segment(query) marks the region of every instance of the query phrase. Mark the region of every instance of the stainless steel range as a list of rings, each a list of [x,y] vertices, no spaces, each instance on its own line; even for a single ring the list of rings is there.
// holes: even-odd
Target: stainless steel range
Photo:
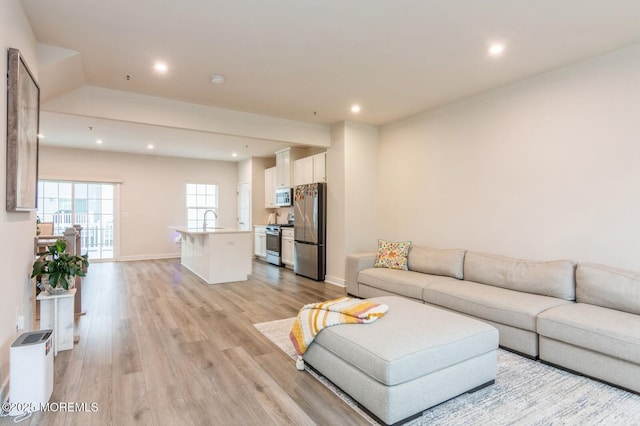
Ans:
[[[282,239],[281,227],[292,227],[294,224],[271,224],[266,226],[266,261],[279,266],[283,265],[281,257]]]

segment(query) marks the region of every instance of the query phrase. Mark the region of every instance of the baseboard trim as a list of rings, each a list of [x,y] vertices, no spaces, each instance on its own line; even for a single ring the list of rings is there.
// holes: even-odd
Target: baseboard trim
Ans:
[[[130,261],[147,260],[156,260],[169,259],[180,258],[180,254],[170,253],[165,253],[167,254],[145,255],[122,256],[117,260],[124,262]]]
[[[344,279],[337,278],[332,276],[326,275],[325,278],[325,282],[329,284],[335,285],[341,287],[346,287],[346,284]]]

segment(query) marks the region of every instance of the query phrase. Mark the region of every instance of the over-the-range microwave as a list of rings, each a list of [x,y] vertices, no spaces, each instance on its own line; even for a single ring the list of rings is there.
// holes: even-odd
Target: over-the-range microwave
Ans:
[[[287,207],[292,206],[292,188],[277,188],[276,191],[276,205],[280,207]]]

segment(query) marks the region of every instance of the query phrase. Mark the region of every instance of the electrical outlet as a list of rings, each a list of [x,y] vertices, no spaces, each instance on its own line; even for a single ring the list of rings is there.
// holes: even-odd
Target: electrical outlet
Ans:
[[[16,325],[16,331],[24,330],[25,326],[25,316],[20,313],[20,309],[18,306],[16,309],[16,319],[15,323]]]
[[[17,318],[17,331],[24,330],[25,326],[25,319],[24,315],[19,315]]]

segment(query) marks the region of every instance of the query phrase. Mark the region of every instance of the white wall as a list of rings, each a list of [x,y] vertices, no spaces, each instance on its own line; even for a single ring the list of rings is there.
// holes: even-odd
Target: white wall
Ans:
[[[378,234],[378,164],[379,136],[377,127],[349,122],[343,122],[332,126],[332,146],[327,151],[327,188],[328,192],[327,209],[327,282],[344,285],[346,255],[376,249]]]
[[[265,209],[265,176],[264,169],[275,166],[275,157],[269,158],[255,157],[251,158],[252,192],[252,225],[267,225],[268,215],[271,210]]]
[[[381,237],[395,240],[410,239],[417,243],[443,248],[458,247],[537,259],[570,258],[579,261],[593,261],[640,271],[640,166],[640,44],[560,69],[385,126],[381,130],[380,169]]]
[[[237,162],[238,176],[238,183],[252,182],[252,162],[250,158],[248,159]]]
[[[219,211],[218,226],[236,227],[238,167],[235,162],[184,159],[147,155],[140,155],[104,152],[98,154],[94,151],[47,147],[42,147],[40,157],[40,177],[81,180],[104,179],[121,180],[120,191],[120,226],[120,260],[172,257],[179,256],[179,251],[174,242],[176,234],[167,227],[171,225],[186,225],[185,200],[185,186],[186,182],[215,184],[219,185]]]
[[[32,328],[32,298],[31,281],[29,277],[33,260],[35,229],[35,213],[7,213],[4,207],[6,196],[6,168],[5,143],[3,143],[0,158],[0,225],[0,233],[2,240],[0,247],[0,262],[2,294],[0,298],[0,400],[4,400],[7,391],[3,386],[9,375],[9,347],[17,335],[16,328],[16,312],[26,317],[26,332]],[[18,0],[5,0],[0,3],[0,68],[4,77],[7,67],[7,49],[11,47],[20,49],[33,74],[38,75],[38,65],[36,59],[35,38]],[[0,138],[6,140],[6,78],[2,77],[0,87]]]
[[[331,147],[327,150],[326,163],[327,192],[326,269],[326,280],[333,283],[339,284],[344,280],[345,250],[345,122],[335,124],[331,128]]]
[[[345,224],[346,228],[345,251],[346,255],[377,248],[379,222],[378,217],[379,203],[378,195],[379,183],[378,171],[379,135],[379,130],[377,126],[365,125],[346,121],[345,130],[345,158],[344,162],[345,190]]]

